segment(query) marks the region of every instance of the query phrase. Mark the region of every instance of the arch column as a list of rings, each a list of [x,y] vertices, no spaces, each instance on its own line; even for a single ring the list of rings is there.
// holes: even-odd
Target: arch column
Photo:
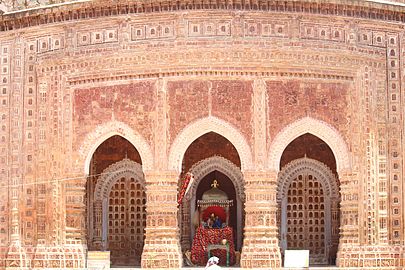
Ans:
[[[102,244],[102,201],[98,200],[94,202],[94,215],[95,219],[94,228],[95,233],[93,239],[93,243],[94,247],[98,250],[101,250]]]
[[[86,253],[87,249],[86,238],[85,217],[86,213],[85,198],[85,186],[87,179],[87,175],[79,175],[76,177],[72,177],[72,180],[67,181],[64,186],[65,194],[65,201],[66,208],[64,213],[65,217],[65,242],[63,247],[65,255],[67,267],[73,265],[78,268],[84,268],[86,264]]]
[[[358,222],[359,218],[359,212],[358,208],[359,202],[359,183],[358,176],[348,170],[338,172],[340,182],[341,200],[340,206],[341,220],[340,233],[339,246],[337,256],[337,265],[340,267],[347,267],[355,265],[358,263],[356,257],[353,262],[350,255],[360,245],[359,232],[359,226]]]
[[[241,256],[241,267],[246,268],[277,268],[281,267],[281,257],[279,248],[276,217],[277,209],[276,195],[277,189],[277,171],[244,171],[246,200],[245,205],[245,226],[244,243]]]
[[[142,260],[141,264],[142,268],[168,268],[177,269],[182,266],[182,257],[180,245],[180,235],[178,223],[177,191],[178,173],[174,171],[149,171],[145,173],[146,181],[146,191],[147,201],[146,205],[147,217],[144,249],[142,255]]]
[[[75,179],[67,182],[65,186],[66,204],[66,242],[69,244],[85,244],[85,214],[86,210],[85,201],[85,186],[87,179],[86,175],[82,177],[75,177]]]

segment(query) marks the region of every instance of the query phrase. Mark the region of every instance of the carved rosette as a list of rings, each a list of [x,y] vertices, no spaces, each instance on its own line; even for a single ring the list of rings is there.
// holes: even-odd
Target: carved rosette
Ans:
[[[178,223],[177,192],[177,182],[178,176],[176,172],[170,171],[150,171],[145,173],[146,181],[146,191],[147,201],[146,205],[147,217],[144,249],[142,255],[142,260],[141,264],[142,268],[166,268],[177,269],[182,266],[182,257],[180,245],[180,236]]]
[[[245,206],[246,216],[244,244],[242,249],[241,260],[241,267],[246,268],[277,268],[281,267],[281,256],[279,248],[276,218],[277,207],[276,198],[276,187],[277,173],[269,171],[252,171],[248,172],[244,172],[246,200]]]

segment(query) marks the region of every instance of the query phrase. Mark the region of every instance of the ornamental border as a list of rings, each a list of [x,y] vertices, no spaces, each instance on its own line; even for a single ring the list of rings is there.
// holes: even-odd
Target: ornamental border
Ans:
[[[114,1],[113,5],[109,0],[102,3],[96,1],[94,2],[76,3],[51,7],[37,8],[4,13],[0,18],[0,32],[10,31],[12,30],[55,23],[78,21],[84,19],[92,19],[131,14],[156,13],[195,10],[220,10],[243,11],[266,11],[284,13],[336,16],[396,22],[405,22],[405,12],[404,5],[400,3],[395,3],[389,4],[368,2],[359,0],[355,1],[324,1],[320,2],[311,0],[304,0],[297,2],[293,0],[281,1],[274,1],[270,0],[257,2],[255,1],[247,1],[243,4],[239,2],[233,4],[232,1],[214,0],[206,2],[202,1],[197,2],[168,0],[164,2],[160,1],[133,1],[131,4],[126,1]]]

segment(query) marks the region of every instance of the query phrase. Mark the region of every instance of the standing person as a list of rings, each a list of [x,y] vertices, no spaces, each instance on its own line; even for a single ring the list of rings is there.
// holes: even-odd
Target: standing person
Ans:
[[[206,265],[205,270],[213,270],[220,269],[222,268],[218,265],[219,261],[219,258],[215,256],[214,256],[210,258],[209,258]]]

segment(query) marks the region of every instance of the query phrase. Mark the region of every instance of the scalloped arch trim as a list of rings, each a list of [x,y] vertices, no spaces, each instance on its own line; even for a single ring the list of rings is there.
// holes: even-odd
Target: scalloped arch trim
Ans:
[[[205,118],[195,121],[182,130],[175,139],[170,149],[168,163],[168,169],[180,172],[181,170],[181,165],[183,157],[187,149],[192,142],[201,136],[209,132],[214,132],[228,139],[235,147],[239,155],[241,162],[241,167],[242,171],[247,170],[252,168],[252,159],[251,150],[244,136],[232,125],[214,116],[210,116]]]
[[[151,170],[153,167],[153,155],[151,149],[149,145],[143,137],[137,133],[125,123],[117,121],[112,121],[100,125],[86,136],[79,150],[80,159],[78,162],[84,165],[84,171],[87,176],[89,173],[91,159],[96,149],[106,140],[114,135],[118,135],[126,139],[136,148],[139,153],[141,157],[142,162],[142,166],[144,170]]]
[[[112,187],[117,180],[124,177],[132,177],[138,182],[145,186],[145,180],[141,165],[138,163],[128,159],[124,159],[111,165],[104,170],[102,175],[98,181],[95,188],[94,199],[96,201],[101,201],[105,198],[108,198],[110,192]]]
[[[196,180],[187,195],[186,194],[186,199],[189,200],[196,194],[198,185],[205,176],[212,172],[216,170],[224,174],[229,177],[235,187],[236,193],[243,202],[245,200],[244,185],[244,181],[243,176],[239,168],[234,164],[230,161],[222,157],[218,156],[214,156],[200,161],[193,166],[190,170]]]
[[[278,178],[277,193],[277,200],[279,201],[287,195],[288,189],[292,181],[301,174],[305,172],[309,172],[317,178],[321,183],[323,187],[325,195],[330,198],[339,198],[339,188],[335,176],[331,170],[324,164],[316,160],[304,157],[299,159],[294,160],[287,164],[280,173]]]
[[[287,126],[280,132],[276,136],[271,144],[269,151],[268,166],[269,170],[279,171],[281,157],[288,144],[298,137],[306,133],[312,134],[318,137],[328,144],[336,158],[337,171],[349,170],[351,167],[348,148],[340,133],[333,127],[325,122],[308,117],[305,117],[294,122]]]

